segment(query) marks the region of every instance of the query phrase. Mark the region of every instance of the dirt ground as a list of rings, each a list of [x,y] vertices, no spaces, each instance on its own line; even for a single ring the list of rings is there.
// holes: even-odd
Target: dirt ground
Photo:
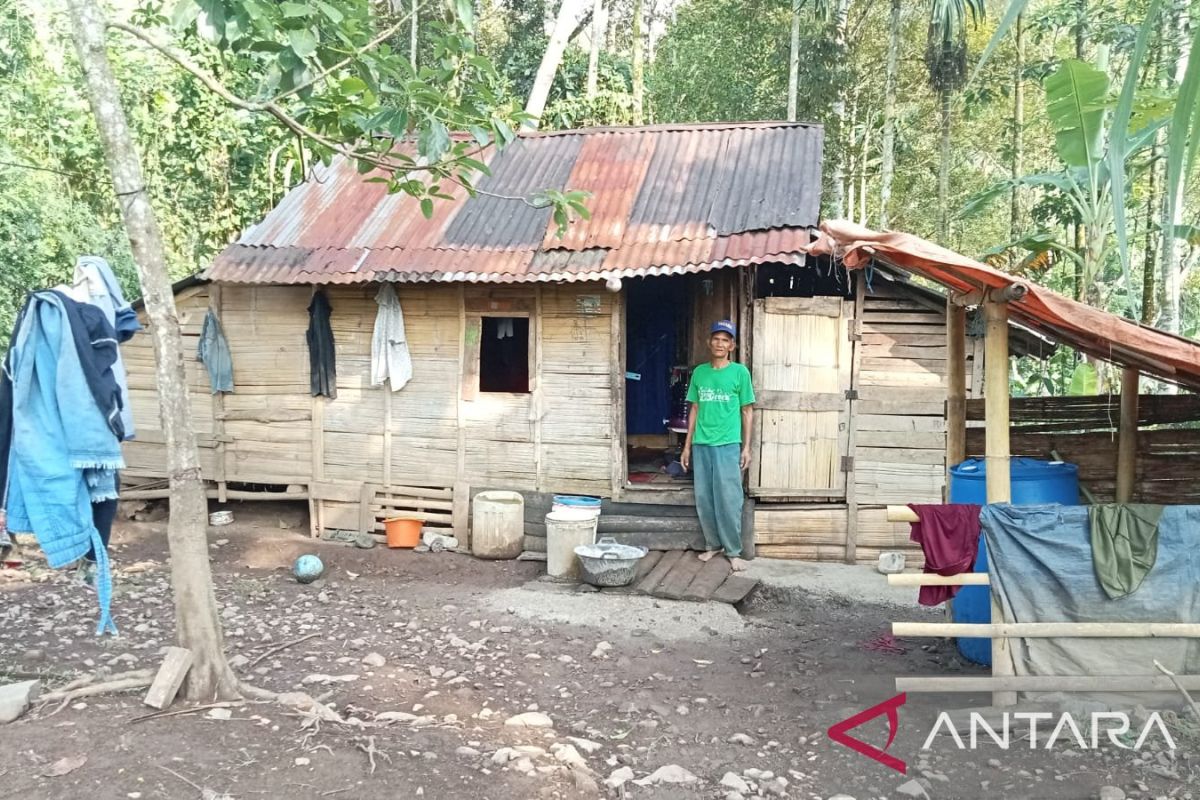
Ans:
[[[890,752],[908,764],[905,776],[829,740],[828,726],[893,696],[896,675],[983,674],[958,658],[949,642],[881,640],[898,610],[839,598],[765,588],[744,608],[582,592],[540,580],[538,562],[483,562],[461,554],[358,549],[309,539],[302,508],[234,505],[235,524],[209,530],[228,653],[244,679],[273,691],[307,691],[366,725],[309,724],[294,711],[266,701],[217,710],[146,719],[141,691],[38,706],[0,730],[0,798],[413,798],[729,798],[975,798],[1200,797],[1200,761],[1188,723],[1167,715],[1179,746],[1172,751],[1154,737],[1144,750],[1080,750],[1066,738],[1053,751],[1030,750],[1026,741],[960,751],[948,735],[921,750],[938,711],[988,703],[986,696],[908,696]],[[43,673],[47,690],[87,673],[158,667],[161,648],[172,642],[172,608],[164,522],[123,522],[114,535],[115,613],[120,637],[94,638],[95,598],[66,574],[32,566],[0,576],[0,683]],[[288,567],[300,553],[318,553],[328,567],[322,581],[298,585]],[[672,764],[687,783],[605,784],[626,767],[637,782]],[[531,710],[549,716],[552,728],[514,727],[505,720]],[[853,732],[879,746],[887,739],[884,716]],[[87,761],[63,776],[47,777],[62,758]],[[316,634],[271,655],[272,647]]]

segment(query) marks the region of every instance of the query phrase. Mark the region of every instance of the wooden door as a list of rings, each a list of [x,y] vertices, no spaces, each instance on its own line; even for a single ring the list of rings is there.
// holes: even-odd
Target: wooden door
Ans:
[[[852,346],[848,335],[853,303],[834,296],[809,298],[769,298],[754,301],[752,373],[757,399],[750,483],[751,492],[758,497],[839,499],[845,496],[849,401],[847,392],[851,387]]]

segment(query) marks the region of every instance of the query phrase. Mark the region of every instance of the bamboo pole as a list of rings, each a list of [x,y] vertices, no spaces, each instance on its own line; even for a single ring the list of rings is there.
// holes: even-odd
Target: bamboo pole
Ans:
[[[888,505],[886,508],[886,517],[889,522],[907,522],[911,523],[919,521],[918,515],[907,506],[903,505]]]
[[[973,693],[999,690],[1018,691],[1073,692],[1131,692],[1172,691],[1177,688],[1168,677],[1151,675],[1116,675],[1112,676],[1013,676],[1004,678],[967,676],[961,677],[940,676],[934,677],[896,677],[895,684],[897,692],[931,693]],[[1200,690],[1200,675],[1176,676],[1185,689]]]
[[[986,499],[989,504],[1011,501],[1010,454],[1008,308],[1005,302],[989,299],[983,305],[985,320],[985,381]],[[992,638],[992,675],[999,678],[1016,674],[1010,641],[1003,638]],[[990,593],[991,619],[996,623],[1003,623],[1005,615],[995,591]],[[1016,693],[1011,691],[994,691],[993,704],[997,706],[1016,705]]]
[[[1139,370],[1126,366],[1122,371],[1121,380],[1120,424],[1119,428],[1115,499],[1119,503],[1131,502],[1136,484],[1136,468],[1139,408]]]
[[[965,323],[966,311],[963,307],[956,305],[947,298],[947,369],[948,383],[947,404],[946,465],[947,469],[962,462],[966,457],[966,332]]]
[[[945,576],[935,574],[905,573],[891,574],[887,576],[889,586],[939,586],[990,585],[989,574],[975,572]]]
[[[892,626],[892,635],[899,637],[978,637],[998,639],[1019,638],[1200,638],[1200,623],[1099,622],[1091,623],[1064,622],[998,623],[987,624],[894,622]]]

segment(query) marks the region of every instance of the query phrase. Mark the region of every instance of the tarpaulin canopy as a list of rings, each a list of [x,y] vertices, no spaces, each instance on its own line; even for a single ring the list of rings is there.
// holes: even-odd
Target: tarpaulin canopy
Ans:
[[[822,222],[819,236],[807,249],[811,254],[838,256],[847,268],[863,268],[875,260],[926,278],[954,292],[966,294],[1020,284],[1028,289],[1022,297],[1009,301],[1010,319],[1088,354],[1194,390],[1200,390],[1200,342],[1148,327],[1065,297],[1018,276],[1014,276],[910,234],[895,232],[879,233],[844,220]]]

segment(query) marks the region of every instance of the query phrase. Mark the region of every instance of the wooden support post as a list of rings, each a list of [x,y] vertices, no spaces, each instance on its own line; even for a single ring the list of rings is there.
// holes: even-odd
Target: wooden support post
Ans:
[[[213,425],[213,435],[216,440],[215,455],[215,473],[213,477],[216,483],[218,492],[218,502],[223,503],[228,502],[226,470],[227,449],[225,439],[225,410],[224,393],[219,392],[212,395]],[[220,321],[222,317],[222,288],[220,283],[212,283],[209,288],[209,309],[216,317]]]
[[[985,377],[986,499],[989,504],[1009,502],[1011,497],[1010,455],[1008,309],[1006,303],[988,299],[983,305],[985,320]],[[1008,639],[992,638],[992,676],[1000,678],[1015,675],[1015,667],[1011,645]],[[995,590],[990,593],[991,601],[991,619],[996,625],[1007,621]],[[1016,693],[1011,691],[994,691],[993,704],[997,706],[1015,706],[1017,699]]]
[[[865,305],[865,281],[860,274],[856,279],[855,297],[851,319],[847,320],[846,340],[844,346],[851,347],[849,391],[846,402],[846,420],[847,430],[845,455],[849,466],[845,476],[845,493],[847,508],[845,563],[854,565],[857,561],[857,551],[859,506],[857,492],[857,479],[855,471],[857,444],[857,403],[852,399],[859,388],[862,358],[862,323]]]
[[[988,300],[983,305],[986,325],[985,350],[986,499],[988,503],[1005,503],[1011,501],[1010,451],[1008,312],[1007,304]]]
[[[626,294],[623,290],[613,294],[611,299],[610,336],[611,412],[611,454],[610,491],[613,498],[619,498],[624,492],[628,467],[626,411],[625,391],[626,387],[625,373],[626,367],[624,311]]]
[[[966,309],[947,300],[947,373],[948,385],[947,404],[946,465],[947,469],[962,462],[966,456]]]
[[[182,683],[194,660],[192,650],[172,646],[166,648],[166,655],[143,701],[145,705],[161,710],[169,706],[175,698]]]
[[[1127,503],[1132,500],[1136,483],[1136,466],[1138,443],[1139,395],[1139,370],[1126,366],[1122,371],[1121,381],[1120,412],[1115,498],[1117,503]]]

